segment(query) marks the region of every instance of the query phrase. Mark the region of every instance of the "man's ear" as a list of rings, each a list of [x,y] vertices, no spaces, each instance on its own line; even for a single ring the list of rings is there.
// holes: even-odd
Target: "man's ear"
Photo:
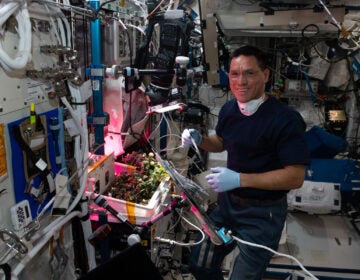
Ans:
[[[270,71],[267,67],[263,72],[264,72],[265,80],[265,82],[268,82],[270,77]]]

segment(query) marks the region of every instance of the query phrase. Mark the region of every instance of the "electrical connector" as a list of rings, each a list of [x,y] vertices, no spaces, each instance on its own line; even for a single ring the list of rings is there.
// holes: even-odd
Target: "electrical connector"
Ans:
[[[221,238],[225,244],[226,244],[233,240],[233,237],[231,236],[232,232],[230,230],[226,230],[223,226],[221,229],[217,231],[218,234]]]

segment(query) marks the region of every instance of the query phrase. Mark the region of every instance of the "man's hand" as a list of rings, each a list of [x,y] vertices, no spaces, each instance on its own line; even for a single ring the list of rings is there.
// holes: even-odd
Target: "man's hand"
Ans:
[[[200,144],[202,140],[202,136],[199,131],[198,131],[195,129],[185,129],[182,134],[182,146],[183,148],[192,146],[194,141],[196,145],[198,145]]]
[[[223,192],[231,190],[240,187],[240,173],[234,171],[224,167],[214,167],[216,168],[211,168],[212,173],[208,175],[205,177],[210,186],[217,192]]]

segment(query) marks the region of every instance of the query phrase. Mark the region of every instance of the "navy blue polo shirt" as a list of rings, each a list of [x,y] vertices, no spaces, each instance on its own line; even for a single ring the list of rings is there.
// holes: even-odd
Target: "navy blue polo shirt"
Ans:
[[[301,164],[306,165],[310,164],[310,157],[305,138],[306,125],[303,119],[299,113],[293,109],[270,95],[269,97],[258,109],[252,116],[245,116],[240,111],[236,99],[233,99],[224,104],[220,111],[216,131],[217,135],[223,139],[224,148],[228,153],[227,167],[232,170],[245,173],[259,173],[278,169],[288,165],[296,165]],[[237,188],[231,192],[244,198],[258,199],[262,200],[277,199],[281,197],[289,191],[278,191],[262,190],[254,188]]]

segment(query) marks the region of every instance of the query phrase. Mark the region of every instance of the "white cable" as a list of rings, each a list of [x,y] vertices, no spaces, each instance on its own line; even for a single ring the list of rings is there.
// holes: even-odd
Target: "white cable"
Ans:
[[[168,233],[172,231],[179,223],[181,220],[181,216],[182,218],[184,208],[182,206],[180,209],[180,213],[178,213],[179,215],[178,219],[166,230],[166,233]],[[176,212],[178,212],[177,210]]]
[[[281,253],[278,252],[270,248],[263,245],[258,244],[246,241],[239,238],[233,235],[229,232],[229,233],[233,238],[235,240],[243,244],[255,247],[264,249],[269,251],[274,254],[279,256],[288,258],[296,262],[301,269],[310,277],[315,280],[319,280],[318,278],[311,273],[301,264],[299,260],[298,260],[294,257],[293,256]]]
[[[192,243],[192,242],[187,243],[179,242],[175,240],[162,238],[160,237],[155,237],[155,240],[162,242],[172,244],[170,245],[175,245],[185,247],[190,247],[198,245],[202,243],[205,239],[205,235],[203,231],[199,227],[192,223],[184,217],[182,216],[181,218],[183,219],[190,225],[196,229],[202,234],[202,238],[199,241],[195,242]]]
[[[350,36],[350,39],[356,44],[357,48],[360,48],[359,42],[356,41],[350,33],[350,32],[343,27],[335,18],[327,7],[322,0],[319,0],[320,3],[328,14],[332,20],[344,37]]]
[[[78,152],[77,162],[78,172],[74,172],[74,175],[78,173],[80,187],[76,196],[67,210],[66,214],[69,214],[79,202],[82,199],[84,202],[86,199],[85,190],[87,183],[88,174],[89,150],[87,122],[87,114],[85,106],[80,106],[77,110],[77,112],[74,111],[65,97],[62,97],[62,101],[69,111],[74,120],[77,127],[80,133],[80,137],[77,137],[75,147]],[[89,268],[92,269],[96,267],[95,248],[87,241],[92,233],[91,223],[89,219],[81,222],[84,235],[86,250],[87,251]],[[69,84],[69,88],[71,95],[76,101],[80,102],[84,102],[80,91],[78,87],[75,87]],[[82,216],[86,216],[89,210],[87,203],[81,203]]]
[[[0,5],[0,26],[2,27],[3,24],[7,21],[9,17],[15,13],[15,12],[19,7],[21,3],[20,2],[22,1],[15,1],[11,2],[7,1],[3,1]],[[3,32],[3,28],[1,28],[2,30]]]
[[[53,24],[54,28],[55,34],[59,42],[59,45],[66,47],[70,41],[69,40],[69,32],[66,32],[65,29],[66,26],[64,27],[66,19],[59,6],[48,5],[44,4],[45,7],[49,14],[50,19]],[[52,11],[55,13],[50,13],[50,11]],[[56,20],[56,25],[54,19],[54,17]],[[55,27],[57,26],[58,28]]]
[[[55,197],[54,195],[44,207],[41,211],[37,216],[37,219],[39,219],[46,211],[54,202],[55,201]]]
[[[65,25],[67,41],[66,42],[66,46],[70,48],[72,48],[72,37],[70,24],[67,19],[67,18],[63,16],[64,17],[61,17],[62,20],[64,25]]]
[[[175,151],[179,149],[179,148],[183,148],[182,147],[181,143],[180,145],[176,146],[172,148],[167,147],[159,150],[160,152],[167,151]],[[168,134],[164,135],[160,137],[159,136],[159,140],[160,140],[165,137],[175,137],[181,139],[181,138],[182,137],[177,134]]]
[[[71,45],[71,37],[70,26],[67,20],[61,10],[58,6],[53,6],[51,5],[49,6],[45,4],[46,5],[44,5],[49,14],[51,22],[53,23],[55,34],[59,42],[59,45],[66,47],[70,47]],[[56,23],[55,25],[54,16],[56,19]],[[53,13],[49,12],[52,11]],[[55,27],[57,26],[58,28]]]
[[[59,18],[56,18],[58,28],[59,28],[61,43],[61,46],[66,47],[67,45],[67,40],[64,27],[63,22],[61,19],[62,18],[57,17]]]
[[[176,125],[174,125],[174,127],[179,135],[181,134],[181,132],[178,126]],[[171,114],[170,113],[169,117],[172,123],[176,123],[175,122]]]
[[[154,135],[155,133],[159,128],[163,119],[165,116],[162,112],[161,117],[157,125],[152,131],[148,137],[148,139],[151,139],[149,140],[154,139],[152,138],[156,136]]]
[[[83,160],[87,155],[88,154],[85,149],[87,148],[88,150],[87,139],[84,129],[81,125],[79,119],[79,117],[75,112],[67,100],[66,97],[61,97],[61,100],[68,110],[69,111],[80,134],[80,138],[82,147],[83,149],[80,151],[84,154],[82,156]],[[80,188],[76,196],[67,210],[67,213],[71,212],[80,200],[82,196],[85,191],[87,176],[87,165],[88,165],[87,161],[83,161],[77,166],[81,165],[83,172],[80,176]]]
[[[126,26],[131,27],[137,30],[144,35],[146,35],[145,31],[138,26],[136,26],[132,24],[126,24]]]
[[[117,18],[114,17],[113,19],[118,22],[118,23],[123,30],[127,30],[127,28],[123,21],[119,18],[115,17]]]
[[[153,129],[147,140],[148,140],[148,142],[152,139],[153,135],[159,128],[163,120],[165,121],[168,129],[169,129],[169,133],[168,133],[165,135],[160,136],[159,139],[160,140],[165,137],[176,137],[180,139],[182,137],[177,134],[172,133],[172,131],[170,123],[165,113],[161,113],[161,118],[157,125],[155,129]],[[183,147],[182,146],[181,143],[179,146],[172,148],[166,148],[159,150],[162,151],[169,151],[176,150]],[[172,118],[171,121],[173,122]],[[176,125],[175,127],[177,128]]]
[[[198,147],[198,146],[193,138],[191,136],[191,139],[193,146],[195,149],[196,153],[199,158],[200,162],[205,163],[203,160],[202,156]]]
[[[38,212],[37,219],[38,219],[46,212],[49,207],[53,204],[55,200],[55,196],[53,197],[49,200],[49,201],[43,208],[39,214]],[[68,169],[66,168],[68,167],[64,167],[60,169],[57,173],[57,174],[61,174]],[[65,183],[67,184],[70,182]]]
[[[33,242],[39,238],[44,234],[44,232],[48,231],[53,227],[50,223],[50,225],[34,234],[31,238],[32,243]],[[45,206],[42,210],[37,217],[38,220],[52,204],[54,203],[55,199],[55,197],[53,197]],[[78,170],[75,171],[73,176],[69,178],[66,184],[70,183],[76,175],[79,169],[81,169],[83,168],[78,168]],[[58,173],[60,173],[59,171]]]
[[[169,120],[167,118],[165,113],[161,113],[164,114],[164,119],[166,123],[166,125],[169,131],[169,134],[172,135],[173,133],[172,132],[172,128],[171,128]]]
[[[37,0],[37,2],[53,6],[59,7],[62,9],[72,12],[77,13],[77,14],[89,17],[93,17],[94,15],[92,10],[87,8],[83,8],[75,6],[68,4],[59,3],[51,0]]]
[[[58,44],[61,45],[61,40],[60,35],[56,27],[56,25],[53,17],[51,16],[50,16],[50,20],[53,27],[53,31],[55,34],[56,39]],[[47,10],[48,14],[51,15],[50,10],[48,6],[49,5],[44,4],[45,9]]]
[[[337,26],[340,31],[344,30],[343,29],[339,22],[338,22],[327,7],[323,2],[322,0],[319,0],[320,3],[323,7],[332,20],[335,25]]]
[[[80,211],[76,211],[69,214],[70,215],[60,217],[55,220],[49,225],[47,227],[46,233],[42,236],[38,243],[30,250],[28,252],[16,266],[13,270],[13,275],[18,276],[25,267],[28,262],[32,260],[46,244],[52,236],[54,236],[56,232],[60,230],[60,228],[72,219],[72,218],[77,217],[81,217],[82,213]]]
[[[135,0],[134,1],[133,0],[134,4],[138,6],[142,12],[143,13],[143,17],[146,17],[147,13],[147,12],[142,5],[143,5],[143,3],[139,1]]]
[[[0,15],[1,31],[4,31],[2,26],[11,15],[15,15],[15,17],[18,23],[17,30],[19,36],[18,51],[13,59],[8,55],[2,47],[2,45],[0,42],[0,63],[6,71],[11,71],[19,69],[23,69],[27,63],[31,61],[31,24],[26,1],[18,1],[13,3],[5,2],[0,3]]]
[[[78,135],[75,139],[75,155],[74,155],[77,165],[79,174],[78,175],[80,179],[83,173],[79,167],[82,166],[82,161],[85,160],[85,155],[88,151],[88,147],[85,147],[83,143],[84,139],[81,139],[81,134],[79,138]],[[68,87],[72,96],[73,100],[78,103],[85,102],[85,100],[82,100],[81,95],[79,88],[75,88],[72,84],[69,84]],[[85,106],[81,106],[76,108],[76,113],[80,119],[84,119],[83,112],[85,112],[81,109]],[[87,129],[87,125],[83,124],[82,129],[83,135],[87,135],[88,134]],[[86,116],[85,114],[85,118],[86,120]],[[87,142],[87,137],[86,140]]]

